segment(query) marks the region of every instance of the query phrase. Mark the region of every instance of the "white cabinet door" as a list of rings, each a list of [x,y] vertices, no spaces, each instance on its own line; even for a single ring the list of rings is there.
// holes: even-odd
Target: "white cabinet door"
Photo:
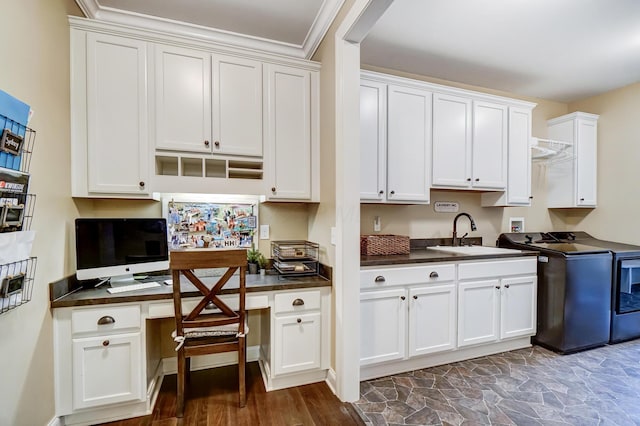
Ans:
[[[499,334],[500,283],[498,279],[490,279],[490,280],[463,282],[459,283],[458,294],[458,346],[460,347],[483,343],[498,341]]]
[[[456,287],[454,283],[449,284],[411,288],[409,292],[409,356],[421,355],[453,349],[456,347]]]
[[[487,102],[473,101],[473,124],[471,182],[473,188],[480,189],[505,189],[507,178],[507,106]]]
[[[87,162],[88,193],[130,194],[137,195],[150,194],[149,183],[148,116],[147,93],[147,43],[143,41],[89,32],[87,36],[86,66]]]
[[[267,92],[266,133],[269,153],[268,157],[267,184],[266,192],[268,199],[276,200],[281,199],[304,200],[311,198],[313,168],[311,154],[313,132],[312,121],[312,83],[312,73],[306,70],[274,65],[266,65],[266,76],[268,84]]]
[[[433,100],[433,186],[461,188],[468,188],[471,183],[472,103],[471,99],[455,96],[435,93]]]
[[[213,142],[212,153],[230,154],[250,156],[262,156],[263,135],[262,64],[257,61],[214,54],[212,64],[213,71],[212,96],[213,102],[212,109],[213,113],[212,132]]]
[[[409,202],[429,202],[431,179],[431,129],[432,93],[427,91],[393,85],[388,85],[388,127],[387,150],[387,197],[388,201]]]
[[[320,368],[321,356],[321,313],[303,313],[293,316],[280,317],[275,319],[274,354],[275,358],[274,375],[282,374]]]
[[[577,145],[576,154],[576,205],[583,207],[595,207],[597,203],[596,191],[597,189],[597,121],[579,119],[576,121],[575,128]]]
[[[534,335],[536,331],[536,319],[537,279],[534,275],[529,277],[507,278],[501,279],[501,317],[500,338],[503,339],[530,335]]]
[[[126,401],[141,400],[145,399],[142,376],[141,337],[140,333],[124,334],[74,339],[72,344],[73,350],[73,410]]]
[[[155,56],[155,108],[156,148],[196,152],[211,152],[211,56],[208,52],[161,45],[156,45]]]
[[[531,204],[531,150],[530,146],[531,126],[531,110],[525,108],[509,107],[509,114],[508,168],[507,199],[507,205],[524,205],[526,206]]]
[[[360,364],[365,365],[404,358],[406,351],[406,339],[407,305],[405,289],[393,289],[365,292],[360,294]]]
[[[387,84],[372,81],[362,80],[360,86],[360,199],[366,201],[382,201],[386,199],[386,150],[387,136],[386,132],[387,126]]]
[[[549,160],[547,167],[547,200],[549,208],[596,207],[597,203],[597,125],[598,115],[579,112],[575,112],[548,121],[548,137],[551,139],[570,143],[566,157],[555,161],[553,157]]]

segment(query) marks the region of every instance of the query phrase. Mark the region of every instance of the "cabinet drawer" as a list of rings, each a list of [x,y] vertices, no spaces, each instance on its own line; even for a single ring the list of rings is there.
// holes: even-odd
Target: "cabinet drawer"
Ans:
[[[173,301],[165,301],[167,302],[150,303],[148,309],[148,319],[174,317],[174,306]],[[269,308],[268,295],[257,295],[253,294],[245,296],[245,310]],[[238,295],[224,295],[220,296],[221,300],[228,305],[231,309],[236,310],[239,308],[239,302]],[[191,299],[184,299],[182,302],[182,310],[183,314],[190,312],[195,308],[201,299],[202,298],[193,298]],[[208,313],[212,311],[204,311]]]
[[[320,308],[320,300],[321,298],[319,290],[314,290],[312,291],[281,293],[275,294],[274,305],[274,311],[276,314],[280,313],[304,311],[318,309]]]
[[[72,333],[100,333],[109,332],[126,329],[140,329],[140,307],[137,305],[128,305],[126,306],[113,306],[73,310],[71,317]]]
[[[377,288],[387,286],[401,285],[422,283],[435,283],[447,281],[453,281],[455,278],[455,264],[434,264],[426,266],[376,269],[362,270],[360,274],[361,278],[360,288]]]
[[[509,275],[536,274],[537,270],[537,257],[533,256],[527,258],[512,260],[492,261],[465,263],[460,263],[458,271],[458,278],[461,280],[467,279],[490,278]]]

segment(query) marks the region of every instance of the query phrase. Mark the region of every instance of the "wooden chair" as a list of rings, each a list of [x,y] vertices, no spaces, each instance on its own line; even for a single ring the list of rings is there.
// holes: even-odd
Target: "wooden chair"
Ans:
[[[247,255],[245,249],[224,250],[193,249],[182,251],[172,251],[170,255],[170,265],[173,281],[173,294],[176,328],[173,334],[174,340],[178,343],[177,352],[177,388],[176,417],[183,417],[185,396],[185,385],[190,369],[190,357],[200,355],[234,351],[238,351],[239,385],[239,406],[244,407],[246,403],[246,394],[245,373],[246,355],[245,300],[246,287],[245,278],[247,267]],[[193,310],[185,316],[182,312],[180,276],[186,277],[204,296]],[[218,297],[219,292],[237,270],[239,273],[239,309],[235,312]],[[225,272],[210,289],[194,274],[196,269],[227,268]],[[217,309],[215,313],[209,314],[202,311],[213,309],[212,303]]]

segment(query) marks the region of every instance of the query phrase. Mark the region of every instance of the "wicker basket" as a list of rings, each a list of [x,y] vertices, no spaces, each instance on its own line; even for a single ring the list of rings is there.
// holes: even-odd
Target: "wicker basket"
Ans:
[[[409,254],[410,250],[410,238],[407,236],[385,234],[381,235],[362,235],[360,238],[361,255],[384,255],[405,254]]]

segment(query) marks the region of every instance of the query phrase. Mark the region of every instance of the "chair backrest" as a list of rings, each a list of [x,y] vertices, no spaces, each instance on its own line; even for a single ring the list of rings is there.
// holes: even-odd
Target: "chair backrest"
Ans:
[[[182,336],[185,329],[194,328],[212,327],[233,324],[238,324],[239,333],[244,334],[246,284],[245,279],[247,268],[247,255],[245,249],[220,250],[208,249],[191,249],[170,252],[170,267],[172,271],[173,285],[173,296],[176,321],[176,333]],[[184,316],[182,312],[180,276],[185,277],[202,293],[203,297],[193,310]],[[218,296],[220,291],[234,274],[239,271],[238,277],[239,285],[239,311],[234,311],[225,304]],[[194,273],[196,269],[227,268],[226,272],[218,278],[217,282],[209,287]],[[211,303],[219,309],[221,313],[211,314],[201,312]]]

